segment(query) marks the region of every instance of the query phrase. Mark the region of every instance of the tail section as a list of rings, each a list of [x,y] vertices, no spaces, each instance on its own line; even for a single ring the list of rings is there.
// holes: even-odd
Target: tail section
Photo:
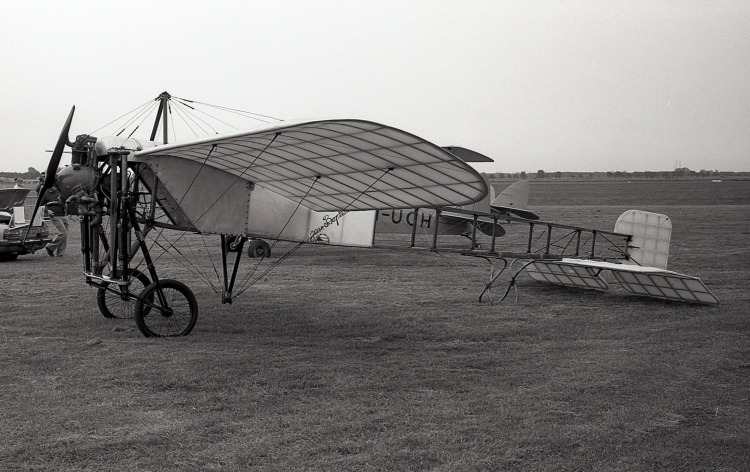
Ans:
[[[672,227],[671,219],[667,215],[637,210],[628,210],[621,215],[616,222],[614,229],[616,233],[629,234],[633,236],[628,245],[628,255],[631,261],[638,265],[666,269],[668,260]]]
[[[522,208],[528,206],[530,187],[528,180],[519,180],[506,188],[492,201],[492,206],[510,207],[515,207]]]
[[[665,215],[637,210],[628,210],[619,217],[615,225],[614,233],[631,236],[628,242],[627,252],[629,263],[580,258],[540,259],[530,261],[524,268],[532,279],[566,286],[590,289],[605,290],[609,288],[608,282],[601,276],[608,271],[624,290],[634,295],[676,301],[714,305],[719,303],[718,299],[699,278],[667,270],[667,264],[672,227],[671,219]]]

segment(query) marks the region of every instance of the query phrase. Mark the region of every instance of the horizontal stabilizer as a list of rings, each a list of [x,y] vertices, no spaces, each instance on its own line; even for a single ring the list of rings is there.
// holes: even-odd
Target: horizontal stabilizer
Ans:
[[[600,275],[602,271],[609,270],[626,291],[635,295],[678,301],[707,304],[719,304],[718,300],[699,278],[655,267],[647,267],[628,264],[620,264],[602,261],[571,259],[566,258],[559,261],[535,261],[526,270],[534,280],[581,288],[608,289],[607,283]]]
[[[565,286],[603,290],[607,290],[609,286],[606,281],[599,276],[599,270],[589,267],[572,265],[554,261],[539,261],[531,264],[526,270],[531,278],[538,281],[552,283]]]
[[[719,304],[718,300],[699,278],[668,271],[661,273],[635,273],[625,270],[613,271],[614,276],[624,289],[633,294],[665,299],[706,304]]]

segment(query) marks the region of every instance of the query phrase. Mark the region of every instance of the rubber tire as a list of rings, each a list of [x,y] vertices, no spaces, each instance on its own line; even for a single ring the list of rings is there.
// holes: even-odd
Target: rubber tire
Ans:
[[[258,239],[249,241],[249,244],[247,249],[247,253],[249,257],[264,257],[268,258],[271,254],[271,248],[269,244],[262,240]]]
[[[6,262],[15,261],[18,257],[19,253],[0,253],[0,262]]]
[[[135,299],[123,300],[112,291],[102,287],[97,290],[97,304],[100,312],[105,318],[132,319],[135,311]],[[135,269],[130,269],[130,276],[132,279],[130,287],[136,290],[128,290],[134,294],[139,294],[143,289],[151,284],[150,279],[143,273]],[[134,286],[136,279],[141,286]],[[118,309],[114,310],[115,304],[119,304]]]
[[[190,333],[197,321],[198,313],[198,306],[196,298],[190,289],[184,284],[175,280],[165,279],[158,282],[154,282],[147,286],[139,296],[135,306],[135,321],[138,328],[145,337],[169,337],[184,336]],[[157,292],[160,285],[169,306],[167,307],[174,311],[165,317]]]

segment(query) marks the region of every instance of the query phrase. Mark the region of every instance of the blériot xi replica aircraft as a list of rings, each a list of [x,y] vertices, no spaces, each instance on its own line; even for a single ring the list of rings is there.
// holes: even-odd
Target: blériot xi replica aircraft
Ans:
[[[664,219],[643,225],[644,212],[634,213],[610,235],[625,239],[616,256],[602,256],[594,241],[581,242],[581,235],[589,231],[601,238],[605,232],[539,222],[535,214],[514,206],[512,195],[494,201],[488,181],[465,162],[482,155],[462,148],[444,148],[407,132],[370,121],[347,119],[276,123],[250,131],[235,131],[168,145],[168,115],[174,98],[165,91],[153,101],[159,106],[150,139],[141,140],[126,136],[79,135],[73,143],[69,137],[75,106],[71,110],[51,156],[40,195],[56,184],[66,202],[68,213],[80,215],[84,275],[86,283],[97,288],[99,309],[107,317],[133,317],[144,336],[186,336],[195,326],[199,309],[193,292],[182,282],[159,277],[152,251],[163,231],[220,235],[223,282],[221,301],[231,303],[244,243],[258,247],[262,240],[372,248],[376,243],[379,210],[409,209],[415,222],[427,212],[436,218],[429,248],[438,251],[438,237],[446,231],[446,224],[458,224],[472,245],[460,253],[504,262],[504,270],[510,257],[526,263],[512,278],[508,291],[524,268],[536,280],[603,290],[607,285],[598,273],[609,269],[632,293],[684,301],[716,304],[716,299],[698,279],[665,270],[669,239]],[[505,232],[499,221],[529,225],[528,249],[511,253],[496,251],[496,238]],[[577,240],[574,254],[553,254],[552,229],[568,228]],[[655,241],[662,263],[643,268],[643,248],[633,246]],[[534,227],[547,228],[547,243],[541,252],[531,249]],[[72,148],[71,164],[57,172],[66,144]],[[411,225],[410,247],[417,247],[418,224]],[[492,274],[480,298],[488,293],[502,271]],[[476,202],[489,201],[489,211],[477,211]],[[138,253],[142,262],[135,268],[131,264]],[[154,141],[161,126],[164,141]],[[654,230],[661,235],[656,241],[648,236]],[[231,251],[236,252],[233,263],[228,260]],[[480,244],[478,233],[489,239]],[[31,220],[38,212],[40,197]],[[188,108],[191,102],[179,99]]]

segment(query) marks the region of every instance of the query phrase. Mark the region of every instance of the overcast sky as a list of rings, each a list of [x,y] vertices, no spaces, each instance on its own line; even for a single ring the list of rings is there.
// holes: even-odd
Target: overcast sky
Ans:
[[[475,167],[490,172],[673,170],[676,164],[693,169],[750,171],[750,1],[603,1],[395,0],[139,1],[0,1],[0,113],[0,171],[24,171],[30,166],[43,170],[71,105],[77,105],[70,136],[91,132],[167,90],[176,96],[292,120],[304,118],[361,118],[395,126],[439,144],[469,147],[495,159],[495,163]]]

